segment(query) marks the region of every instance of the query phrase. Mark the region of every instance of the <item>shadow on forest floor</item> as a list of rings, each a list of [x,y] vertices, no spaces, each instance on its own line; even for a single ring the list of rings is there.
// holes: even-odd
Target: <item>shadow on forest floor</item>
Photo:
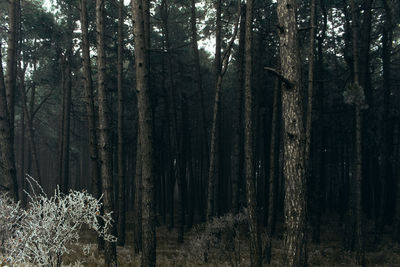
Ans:
[[[202,263],[197,261],[193,256],[193,252],[190,252],[190,241],[195,235],[194,231],[186,232],[184,244],[179,245],[177,242],[177,232],[174,230],[168,230],[165,226],[157,228],[157,266],[232,266],[232,263],[222,257],[214,255],[209,255],[209,263]],[[331,223],[325,222],[324,227],[325,230],[321,233],[321,244],[317,245],[310,241],[308,246],[309,266],[357,266],[355,263],[355,253],[344,250],[342,246],[343,232],[338,223]],[[373,231],[367,231],[366,258],[367,266],[400,266],[400,246],[392,242],[391,237],[391,233],[388,231],[382,236],[380,244],[373,244]],[[67,266],[101,266],[105,263],[102,254],[97,251],[97,245],[95,245],[95,234],[89,231],[83,231],[81,237],[80,243],[75,245],[74,253],[63,256],[63,263]],[[128,231],[127,236],[127,246],[123,247],[118,247],[118,258],[119,266],[140,266],[140,258],[134,255],[132,243],[132,233]],[[272,261],[270,265],[265,264],[262,266],[283,266],[284,254],[282,236],[272,239]],[[249,257],[247,240],[241,240],[242,246],[240,265],[235,266],[249,266]],[[86,255],[81,251],[86,245]],[[367,229],[373,229],[370,225]]]

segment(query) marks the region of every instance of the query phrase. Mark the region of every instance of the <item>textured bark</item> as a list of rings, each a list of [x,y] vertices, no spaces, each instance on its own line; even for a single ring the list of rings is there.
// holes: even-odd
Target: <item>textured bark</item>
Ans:
[[[102,185],[104,208],[105,213],[112,212],[114,209],[114,195],[112,179],[113,178],[111,149],[110,126],[110,121],[109,100],[107,96],[107,92],[105,82],[105,72],[106,64],[105,60],[104,27],[104,0],[96,0],[96,28],[97,50],[98,87],[99,119],[99,141],[100,163],[100,172]],[[117,266],[116,246],[115,242],[105,242],[105,251],[104,249],[105,263],[108,266]],[[115,235],[116,233],[115,225],[112,225],[108,233]]]
[[[243,179],[243,149],[242,142],[244,134],[243,128],[244,106],[244,56],[245,34],[246,9],[242,5],[241,11],[241,15],[239,37],[239,48],[238,46],[239,65],[238,82],[237,89],[235,95],[235,100],[236,104],[237,112],[235,116],[234,129],[234,139],[233,143],[231,176],[232,190],[232,212],[236,214],[239,212],[240,206],[240,197],[244,194],[241,194],[241,186]]]
[[[286,78],[293,86],[289,87],[287,83],[283,83],[282,102],[282,112],[284,128],[283,131],[284,153],[285,204],[284,209],[286,232],[285,230],[284,244],[286,252],[286,259],[285,266],[307,266],[306,227],[306,183],[304,153],[305,149],[304,144],[304,134],[302,104],[300,91],[301,83],[300,57],[296,17],[296,2],[293,0],[282,0],[277,3],[278,22],[280,29],[279,33],[281,69]]]
[[[143,240],[142,249],[141,266],[156,266],[156,242],[154,190],[155,183],[154,170],[153,125],[152,111],[150,106],[149,85],[149,50],[150,46],[149,37],[150,33],[149,16],[149,0],[136,0],[131,2],[132,4],[134,25],[136,72],[136,90],[138,94],[139,131],[139,135],[141,147],[142,165],[142,180],[143,184],[142,207],[142,214]]]
[[[11,127],[9,118],[9,114],[7,106],[6,90],[3,73],[2,57],[1,52],[1,42],[0,45],[0,140],[1,158],[1,162],[2,168],[4,172],[4,184],[0,185],[3,187],[11,194],[15,201],[19,201],[18,194],[18,186],[17,182],[15,162],[15,158],[11,133]]]
[[[253,139],[253,134],[254,132],[252,118],[253,108],[252,97],[252,37],[253,15],[253,0],[246,0],[246,20],[245,43],[245,124],[244,146],[245,160],[245,170],[246,180],[247,202],[250,236],[250,266],[262,266],[262,257],[260,233],[257,207],[256,188],[254,168]]]
[[[355,109],[355,119],[356,123],[355,128],[355,157],[354,161],[355,167],[354,187],[355,191],[354,193],[355,201],[355,228],[356,234],[355,232],[356,241],[355,239],[357,258],[357,263],[363,266],[365,265],[365,257],[363,237],[362,210],[361,202],[362,171],[362,137],[361,133],[362,129],[362,108],[360,104],[356,104]],[[359,84],[358,47],[358,15],[356,11],[355,2],[354,0],[351,0],[352,21],[353,45],[353,82],[355,85]]]
[[[276,78],[274,89],[273,98],[272,114],[271,125],[271,136],[269,156],[269,167],[270,165],[268,183],[269,183],[268,190],[269,188],[268,197],[268,206],[267,229],[267,236],[265,252],[266,260],[269,265],[271,261],[271,251],[272,247],[271,240],[273,233],[274,235],[276,217],[275,210],[276,203],[275,202],[276,196],[275,192],[276,184],[276,177],[277,161],[276,159],[277,155],[276,150],[278,144],[279,138],[277,138],[278,128],[278,111],[279,91],[282,86],[280,80]]]
[[[118,105],[118,125],[117,129],[118,141],[117,149],[118,157],[118,203],[118,245],[123,246],[125,245],[125,223],[126,219],[125,194],[125,188],[126,184],[125,179],[125,169],[124,148],[124,137],[123,133],[124,129],[123,119],[124,107],[123,98],[124,100],[123,81],[123,37],[124,9],[123,11],[124,5],[123,0],[120,0],[118,8],[118,51],[117,74]]]

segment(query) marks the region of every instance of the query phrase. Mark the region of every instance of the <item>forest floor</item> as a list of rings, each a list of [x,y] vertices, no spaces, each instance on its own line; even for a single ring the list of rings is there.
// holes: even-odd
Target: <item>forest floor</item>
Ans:
[[[239,241],[241,244],[241,250],[216,252],[220,255],[209,255],[209,263],[205,263],[199,260],[199,255],[194,255],[195,251],[191,248],[191,241],[197,236],[194,230],[185,233],[185,241],[182,245],[177,243],[177,234],[176,230],[168,230],[167,227],[157,227],[157,266],[249,266],[248,240],[245,238]],[[355,253],[344,250],[342,244],[343,232],[338,223],[332,223],[332,220],[327,220],[322,223],[324,231],[321,232],[321,238],[322,242],[318,245],[309,242],[308,248],[309,266],[357,266],[355,262]],[[381,239],[379,245],[373,243],[373,232],[367,230],[366,257],[367,266],[400,266],[400,245],[392,242],[391,237],[391,233],[387,230]],[[94,234],[88,231],[84,231],[80,243],[75,245],[74,253],[63,256],[63,263],[67,266],[102,266],[104,263],[104,257],[98,252]],[[128,246],[117,248],[119,266],[140,266],[140,258],[134,255],[132,235],[128,230],[127,239]],[[282,266],[284,259],[283,243],[282,236],[272,239],[272,263],[263,266]],[[82,252],[82,247],[86,247],[86,254]],[[367,229],[373,229],[371,224]]]

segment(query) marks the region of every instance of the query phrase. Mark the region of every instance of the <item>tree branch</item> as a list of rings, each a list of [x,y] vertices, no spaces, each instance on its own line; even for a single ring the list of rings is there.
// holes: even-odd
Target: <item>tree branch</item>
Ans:
[[[279,72],[276,69],[268,67],[264,67],[264,69],[273,74],[277,77],[283,82],[285,83],[288,89],[292,89],[290,88],[294,87],[295,83],[293,83],[293,82],[289,80],[285,77]]]

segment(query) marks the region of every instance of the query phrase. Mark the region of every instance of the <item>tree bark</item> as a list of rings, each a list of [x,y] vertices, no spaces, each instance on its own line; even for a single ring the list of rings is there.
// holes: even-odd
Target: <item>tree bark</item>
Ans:
[[[250,236],[250,266],[262,266],[262,257],[260,233],[257,207],[256,188],[255,180],[254,165],[253,136],[254,132],[252,118],[253,108],[252,97],[252,37],[253,15],[253,0],[246,0],[246,15],[245,48],[245,129],[244,142],[246,183],[247,195],[247,203],[249,224]]]
[[[232,156],[231,181],[232,185],[232,211],[234,214],[238,213],[241,205],[240,201],[241,193],[241,186],[243,179],[243,160],[244,162],[242,141],[244,137],[243,125],[244,109],[244,67],[245,63],[244,57],[245,35],[246,9],[244,5],[242,5],[241,12],[241,17],[240,22],[238,55],[239,59],[238,83],[237,88],[235,95],[235,100],[236,104],[237,112],[235,116],[234,126],[234,136]]]
[[[124,100],[123,81],[123,37],[124,9],[123,11],[124,5],[123,0],[120,0],[118,8],[118,52],[117,73],[118,107],[118,128],[117,126],[118,144],[117,150],[118,156],[118,201],[118,245],[123,246],[125,245],[125,223],[126,219],[125,194],[125,188],[126,184],[125,179],[124,148],[124,134],[123,136],[124,126],[123,121],[124,105],[123,98]]]
[[[106,72],[104,33],[104,0],[96,0],[96,28],[97,50],[98,86],[99,119],[99,136],[100,170],[102,185],[104,208],[105,213],[112,212],[114,209],[114,195],[112,179],[113,178],[111,149],[109,100],[107,96],[107,92],[105,82],[105,70]],[[117,264],[116,246],[115,242],[105,242],[105,249],[104,253],[105,259],[105,264],[108,266],[116,266]],[[110,234],[115,235],[116,233],[115,224],[109,230]]]
[[[296,2],[293,0],[283,0],[277,2],[277,10],[279,27],[280,59],[282,72],[287,80],[294,86],[290,87],[287,83],[283,83],[282,102],[282,112],[284,128],[283,131],[284,153],[285,202],[284,208],[286,232],[285,230],[284,244],[286,252],[286,259],[285,266],[307,266],[306,219],[306,183],[304,153],[305,149],[304,144],[304,136],[303,115],[300,90],[301,85],[300,54],[298,43],[298,32],[296,18]]]
[[[355,175],[354,179],[355,191],[355,218],[356,216],[355,228],[357,260],[357,263],[363,266],[365,265],[365,257],[363,235],[362,212],[361,200],[362,173],[362,137],[361,133],[362,129],[362,110],[361,104],[356,104],[355,109],[355,118],[356,124],[355,135],[355,160],[354,158],[355,166]],[[353,69],[354,67],[353,76],[353,80],[354,86],[359,86],[359,82],[358,49],[358,22],[356,9],[354,0],[351,0],[352,23],[353,43]]]
[[[154,191],[155,181],[154,172],[155,168],[154,163],[153,132],[153,121],[152,112],[150,104],[149,79],[149,51],[150,45],[149,4],[149,0],[136,0],[132,2],[135,43],[136,77],[136,90],[138,94],[139,128],[139,136],[141,145],[143,190],[142,201],[142,213],[143,241],[141,262],[141,266],[156,266],[156,239]]]
[[[16,174],[15,159],[11,131],[10,118],[7,106],[6,88],[5,84],[4,79],[1,50],[1,42],[0,44],[0,140],[1,158],[1,162],[2,168],[4,172],[4,183],[2,185],[11,195],[14,200],[17,201],[19,200],[18,193],[18,187]]]

